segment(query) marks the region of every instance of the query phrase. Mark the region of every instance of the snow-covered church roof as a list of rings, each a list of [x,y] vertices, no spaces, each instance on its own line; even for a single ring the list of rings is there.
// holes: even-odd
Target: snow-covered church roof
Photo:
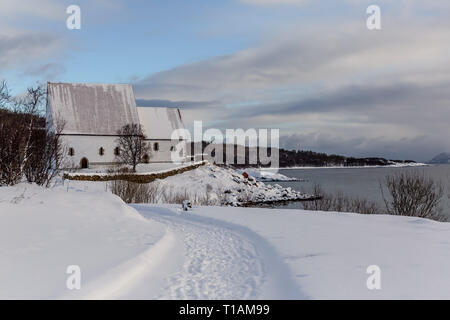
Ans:
[[[180,110],[177,108],[146,107],[137,107],[140,123],[143,127],[145,135],[150,139],[171,139],[172,132],[177,129],[184,129],[184,125],[182,119]]]
[[[99,84],[65,83],[48,83],[47,115],[55,121],[59,119],[65,120],[64,133],[68,134],[115,135],[120,128],[127,124],[134,123],[139,123],[139,119],[138,115],[132,86],[127,84]]]

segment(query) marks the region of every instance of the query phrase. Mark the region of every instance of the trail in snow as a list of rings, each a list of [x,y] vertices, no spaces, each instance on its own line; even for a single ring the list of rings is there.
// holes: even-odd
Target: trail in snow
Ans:
[[[169,254],[182,254],[182,260],[175,271],[167,277],[165,287],[158,298],[169,299],[278,299],[288,298],[293,299],[304,298],[298,288],[293,285],[288,269],[284,266],[274,250],[260,237],[248,229],[225,222],[189,214],[181,213],[176,209],[163,208],[144,205],[133,206],[146,218],[154,220],[167,226],[169,232],[177,237],[178,245],[182,247]]]
[[[177,299],[235,299],[240,298],[244,299],[257,297],[263,276],[262,265],[258,258],[256,250],[252,244],[231,232],[215,226],[191,222],[176,217],[170,209],[161,210],[139,208],[142,214],[161,223],[165,223],[182,241],[184,248],[184,262],[181,269],[169,278],[167,289],[160,298]]]
[[[164,234],[157,242],[150,245],[148,249],[136,256],[108,270],[101,276],[90,281],[82,286],[82,290],[65,295],[63,299],[75,298],[80,299],[294,299],[305,298],[294,283],[289,271],[273,248],[261,237],[247,228],[223,221],[188,213],[183,213],[179,209],[147,205],[133,205],[142,216],[165,229]]]

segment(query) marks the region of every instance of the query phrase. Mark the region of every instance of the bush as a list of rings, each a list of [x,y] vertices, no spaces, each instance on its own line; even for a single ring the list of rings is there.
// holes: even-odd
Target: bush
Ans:
[[[446,221],[447,219],[442,213],[441,203],[444,193],[442,185],[424,174],[417,171],[406,171],[387,176],[384,183],[389,193],[389,198],[385,197],[382,186],[381,189],[386,208],[387,213],[392,215],[409,216],[424,218],[440,221]]]
[[[111,192],[119,196],[124,202],[129,203],[151,203],[155,202],[157,196],[159,191],[157,185],[151,184],[144,184],[136,183],[128,181],[120,180],[115,180],[109,183],[109,185]]]
[[[31,143],[28,154],[28,160],[24,168],[24,174],[28,182],[32,182],[42,186],[49,187],[54,178],[61,173],[61,167],[68,167],[65,156],[66,152],[66,149],[60,137],[64,124],[61,120],[58,128],[54,131],[47,128],[45,129],[37,130],[32,134]]]
[[[215,198],[210,185],[206,185],[206,194],[204,195],[193,192],[189,192],[187,188],[177,189],[172,186],[167,186],[156,183],[138,183],[122,180],[114,180],[108,184],[109,189],[115,194],[119,196],[125,203],[157,203],[180,204],[185,200],[189,200],[194,205],[217,205],[221,204],[221,199]]]
[[[365,199],[348,197],[341,193],[334,195],[325,193],[319,184],[314,187],[313,194],[321,198],[312,201],[308,201],[302,202],[303,207],[305,210],[322,211],[345,212],[365,214],[378,214],[382,211],[376,203]]]

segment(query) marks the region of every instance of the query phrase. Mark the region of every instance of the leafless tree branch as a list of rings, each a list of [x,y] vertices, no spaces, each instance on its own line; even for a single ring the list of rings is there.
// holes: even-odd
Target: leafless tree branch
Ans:
[[[139,124],[127,124],[120,129],[117,133],[119,137],[117,141],[119,148],[119,153],[120,154],[116,155],[119,161],[129,165],[133,167],[133,171],[135,171],[137,166],[142,160],[142,158],[147,154],[150,158],[150,147],[145,141],[145,137],[142,126]]]

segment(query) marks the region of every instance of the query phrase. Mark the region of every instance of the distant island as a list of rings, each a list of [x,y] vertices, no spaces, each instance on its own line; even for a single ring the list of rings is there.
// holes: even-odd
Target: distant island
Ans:
[[[309,166],[314,167],[346,167],[369,166],[380,166],[403,165],[413,165],[418,163],[412,160],[391,160],[379,157],[372,157],[362,158],[348,157],[340,155],[321,153],[310,151],[290,150],[280,149],[280,167],[305,167]]]

